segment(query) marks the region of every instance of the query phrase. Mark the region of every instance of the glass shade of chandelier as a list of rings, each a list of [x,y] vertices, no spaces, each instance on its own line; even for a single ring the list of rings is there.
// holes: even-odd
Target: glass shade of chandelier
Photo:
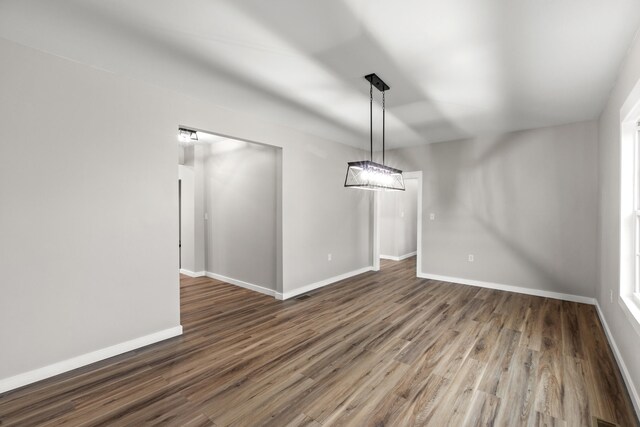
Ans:
[[[344,187],[371,190],[404,191],[405,187],[403,178],[402,171],[385,165],[385,91],[391,88],[374,73],[364,77],[370,82],[370,160],[365,160],[348,162],[348,166],[345,180]],[[382,123],[383,127],[382,138],[382,164],[373,162],[373,86],[382,92],[382,102],[383,116]]]

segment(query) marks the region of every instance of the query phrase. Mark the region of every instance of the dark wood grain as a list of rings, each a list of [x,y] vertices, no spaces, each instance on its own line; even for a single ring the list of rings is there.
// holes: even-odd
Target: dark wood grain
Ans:
[[[638,426],[629,397],[593,306],[487,289],[415,278],[415,258],[399,262],[383,261],[381,272],[366,273],[311,293],[311,298],[284,302],[208,278],[181,278],[182,336],[88,366],[0,396],[0,425],[140,426],[145,425],[206,426],[308,426],[331,425],[535,426],[542,425],[588,426],[593,416],[624,426]]]

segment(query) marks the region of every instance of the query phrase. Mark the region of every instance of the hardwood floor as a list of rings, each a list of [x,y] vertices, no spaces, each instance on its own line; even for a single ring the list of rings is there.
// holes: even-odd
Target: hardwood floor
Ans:
[[[591,426],[592,415],[623,426],[639,426],[593,306],[415,278],[415,257],[401,262],[385,261],[381,273],[367,273],[312,293],[310,299],[281,301],[208,278],[181,279],[183,336],[104,361],[0,396],[0,425],[79,425],[274,426],[362,425],[503,426]]]

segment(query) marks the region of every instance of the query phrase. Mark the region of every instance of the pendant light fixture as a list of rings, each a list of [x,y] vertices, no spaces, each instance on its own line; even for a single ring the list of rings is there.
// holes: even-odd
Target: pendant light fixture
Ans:
[[[370,82],[370,160],[348,162],[348,167],[344,187],[371,190],[404,191],[405,187],[403,178],[402,171],[385,165],[385,91],[391,88],[374,73],[365,76],[365,79]],[[382,136],[382,164],[373,162],[373,85],[382,93],[382,108],[383,114],[382,125],[383,129]]]

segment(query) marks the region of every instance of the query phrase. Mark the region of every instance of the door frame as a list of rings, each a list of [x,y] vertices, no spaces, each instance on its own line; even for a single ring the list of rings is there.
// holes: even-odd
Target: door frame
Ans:
[[[179,242],[179,269],[183,268],[182,267],[182,252],[181,254],[182,240],[182,180],[180,177],[178,180],[178,219],[179,225],[178,229],[179,233],[178,238]]]

